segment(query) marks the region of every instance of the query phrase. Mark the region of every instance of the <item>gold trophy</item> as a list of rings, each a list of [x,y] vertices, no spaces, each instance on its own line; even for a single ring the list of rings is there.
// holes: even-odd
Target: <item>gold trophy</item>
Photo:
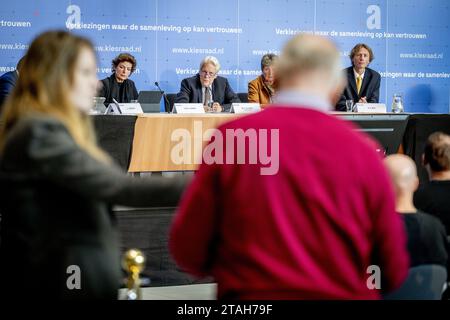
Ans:
[[[122,261],[122,266],[128,274],[127,281],[127,286],[126,293],[124,299],[127,300],[142,300],[142,295],[140,285],[141,284],[140,277],[140,273],[144,268],[145,262],[145,258],[143,254],[140,250],[134,249],[129,249],[125,254]]]

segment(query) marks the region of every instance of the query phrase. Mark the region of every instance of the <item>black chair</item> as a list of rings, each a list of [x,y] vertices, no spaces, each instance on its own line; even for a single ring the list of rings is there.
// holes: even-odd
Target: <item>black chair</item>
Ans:
[[[246,92],[244,93],[237,93],[237,94],[239,98],[242,103],[248,103],[248,93]]]
[[[447,273],[446,269],[444,266],[433,264],[421,265],[410,268],[409,273],[407,278],[400,288],[391,293],[384,295],[384,300],[441,300],[446,285]]]

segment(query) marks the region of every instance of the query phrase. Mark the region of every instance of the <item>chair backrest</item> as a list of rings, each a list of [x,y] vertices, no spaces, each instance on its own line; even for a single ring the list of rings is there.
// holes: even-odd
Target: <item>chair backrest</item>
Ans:
[[[174,101],[177,95],[178,94],[171,93],[173,94],[166,94],[167,99],[169,103],[169,110],[171,111],[173,109]]]
[[[389,300],[439,300],[442,298],[442,294],[444,290],[447,278],[447,272],[445,266],[434,264],[430,264],[426,265],[421,265],[410,268],[409,273],[407,278],[400,288],[395,291],[384,296],[384,299]]]
[[[244,93],[237,93],[237,94],[239,98],[242,103],[248,103],[248,93],[246,92]]]

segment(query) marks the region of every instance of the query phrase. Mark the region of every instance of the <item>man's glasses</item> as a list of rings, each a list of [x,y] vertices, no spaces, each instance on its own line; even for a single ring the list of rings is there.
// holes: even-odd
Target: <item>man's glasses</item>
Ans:
[[[216,75],[216,73],[205,71],[201,71],[200,74],[205,77],[207,76],[211,77],[215,77]]]

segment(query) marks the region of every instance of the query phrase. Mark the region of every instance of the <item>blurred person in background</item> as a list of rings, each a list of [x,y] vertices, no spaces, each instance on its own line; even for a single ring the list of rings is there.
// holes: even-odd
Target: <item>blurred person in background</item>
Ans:
[[[416,208],[413,203],[413,194],[417,190],[419,183],[416,166],[413,160],[406,155],[398,154],[386,156],[384,161],[393,182],[396,198],[396,211],[401,214],[406,228],[408,239],[408,250],[410,254],[410,267],[426,264],[438,264],[448,268],[448,258],[449,246],[445,229],[441,222],[435,217]]]
[[[439,218],[446,228],[447,234],[450,234],[450,135],[442,132],[435,132],[428,137],[422,159],[423,165],[426,167],[430,180],[420,185],[414,196],[414,203],[416,207]]]
[[[25,58],[15,90],[6,104],[1,120],[0,137],[0,190],[2,197],[0,204],[1,219],[0,232],[0,286],[11,299],[19,299],[29,295],[36,299],[67,298],[89,298],[116,299],[121,277],[118,237],[115,218],[110,210],[113,204],[129,206],[161,206],[176,203],[185,183],[183,178],[152,177],[148,179],[133,178],[124,174],[96,144],[92,125],[88,114],[97,88],[96,61],[93,46],[88,40],[64,31],[49,31],[38,36],[31,44]],[[81,277],[79,289],[70,289],[67,284],[71,266],[79,268]]]
[[[175,99],[175,103],[202,103],[206,112],[227,112],[230,110],[232,102],[233,103],[241,102],[238,97],[231,87],[227,79],[218,75],[221,66],[217,58],[212,56],[207,56],[201,61],[198,74],[189,78],[183,79],[181,83],[180,90]]]
[[[336,106],[336,111],[346,111],[346,100],[353,100],[353,104],[360,103],[379,103],[379,94],[381,79],[380,74],[367,66],[374,60],[374,55],[372,49],[366,44],[361,43],[354,46],[350,53],[350,60],[352,65],[344,70],[344,73],[347,79],[347,85],[340,98]]]

